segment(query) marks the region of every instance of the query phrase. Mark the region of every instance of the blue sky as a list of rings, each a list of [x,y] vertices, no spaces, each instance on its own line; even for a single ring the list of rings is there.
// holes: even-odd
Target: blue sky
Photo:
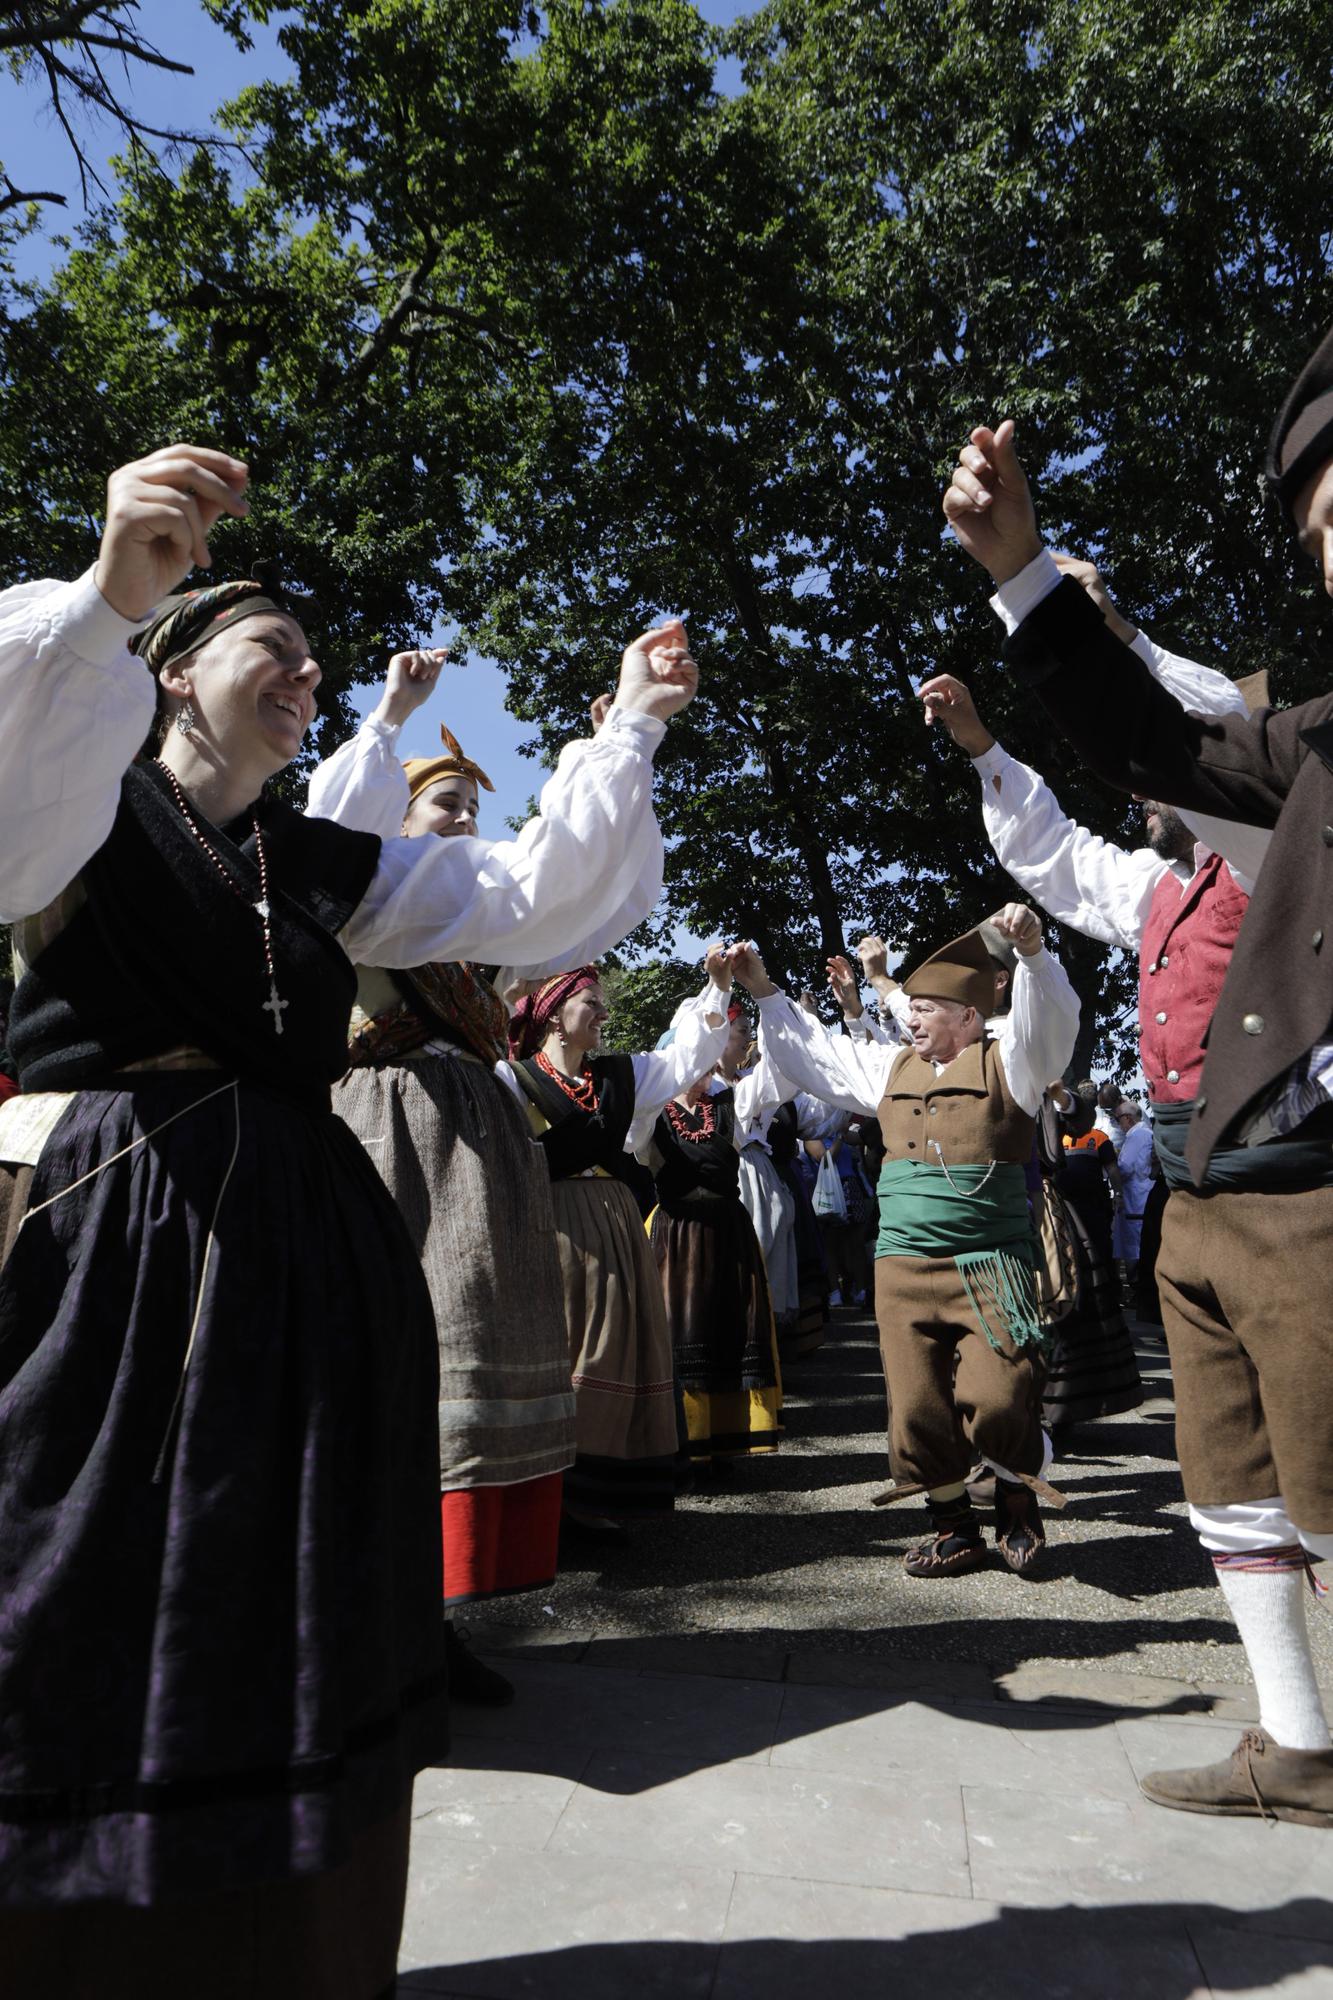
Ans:
[[[136,26],[163,54],[194,66],[193,77],[136,68],[130,98],[135,113],[150,125],[193,131],[209,130],[215,109],[250,82],[291,73],[273,27],[253,27],[255,47],[246,55],[190,0],[140,0]],[[492,663],[475,655],[445,671],[436,700],[407,726],[402,741],[404,755],[428,754],[439,747],[438,723],[444,719],[496,784],[496,795],[483,794],[483,833],[503,834],[508,818],[521,814],[546,775],[536,761],[519,756],[518,747],[531,733],[505,711],[506,678]],[[54,189],[68,194],[67,208],[45,207],[40,233],[27,240],[16,261],[21,275],[43,276],[61,254],[51,238],[74,232],[82,214],[77,168],[64,135],[37,85],[21,91],[7,75],[0,75],[0,158],[11,180],[23,190]],[[115,179],[105,163],[122,143],[110,119],[77,124],[87,154],[111,189]],[[696,0],[706,20],[725,25],[744,11],[726,0]],[[355,699],[362,714],[375,704],[376,688],[357,689]],[[449,633],[421,633],[421,644],[446,644]],[[607,660],[607,685],[613,684],[618,660]],[[730,73],[719,79],[734,88],[738,78]]]

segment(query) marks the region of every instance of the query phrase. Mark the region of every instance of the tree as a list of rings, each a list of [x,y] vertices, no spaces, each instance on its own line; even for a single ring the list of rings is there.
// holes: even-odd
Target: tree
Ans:
[[[605,1048],[626,1053],[650,1052],[668,1027],[679,1003],[699,991],[707,977],[702,966],[674,957],[648,960],[636,965],[610,964],[603,969],[602,983],[611,1015],[601,1038]]]
[[[228,563],[274,548],[329,605],[330,686],[376,673],[385,647],[448,615],[509,670],[512,705],[547,750],[577,729],[628,633],[654,613],[686,611],[707,678],[659,757],[658,805],[668,837],[668,903],[659,928],[757,937],[776,975],[801,981],[866,926],[915,957],[1005,900],[965,763],[921,728],[913,684],[940,669],[977,682],[984,713],[1012,750],[1049,770],[1066,804],[1104,834],[1129,835],[1133,813],[1071,772],[992,668],[1000,637],[978,577],[939,532],[938,493],[970,422],[1003,409],[1019,419],[1048,527],[1110,568],[1122,606],[1168,641],[1241,671],[1266,664],[1289,699],[1321,671],[1323,626],[1255,481],[1260,441],[1284,380],[1333,306],[1328,235],[1333,157],[1328,51],[1307,0],[903,0],[777,0],[724,40],[744,58],[747,91],[727,100],[712,87],[720,40],[686,0],[553,0],[541,15],[483,0],[294,0],[249,11],[279,19],[293,82],[256,85],[226,115],[254,177],[197,154],[176,184],[130,182],[50,286],[26,293],[5,329],[0,570],[14,576],[87,561],[103,466],[200,425],[252,455],[262,505],[224,547]],[[1130,1000],[1130,969],[1078,938],[1059,941],[1086,1004],[1078,1068]]]

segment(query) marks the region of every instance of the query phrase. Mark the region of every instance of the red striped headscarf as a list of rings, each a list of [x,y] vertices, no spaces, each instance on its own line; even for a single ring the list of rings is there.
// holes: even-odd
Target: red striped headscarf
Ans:
[[[544,982],[534,994],[524,996],[518,1003],[509,1021],[508,1034],[510,1055],[515,1061],[531,1056],[540,1046],[553,1020],[565,1002],[581,991],[600,983],[600,973],[596,965],[586,965],[571,971],[555,975]]]

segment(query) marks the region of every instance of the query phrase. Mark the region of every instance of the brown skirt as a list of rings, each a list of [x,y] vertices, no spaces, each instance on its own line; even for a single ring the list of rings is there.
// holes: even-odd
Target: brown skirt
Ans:
[[[565,1481],[566,1496],[603,1511],[670,1509],[674,1503],[678,1441],[672,1343],[658,1274],[638,1208],[628,1188],[616,1179],[597,1176],[558,1180],[552,1186],[577,1413],[578,1456]]]
[[[392,1990],[406,1894],[411,1814],[410,1796],[394,1814],[358,1834],[348,1861],[323,1874],[208,1894],[147,1909],[110,1903],[84,1903],[31,1911],[0,1912],[0,1991],[6,2000],[226,2000],[372,2000]]]

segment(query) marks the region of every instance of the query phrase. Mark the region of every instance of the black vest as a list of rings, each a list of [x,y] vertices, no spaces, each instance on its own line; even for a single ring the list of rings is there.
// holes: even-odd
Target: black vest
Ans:
[[[531,1058],[515,1063],[514,1071],[523,1089],[548,1121],[548,1129],[538,1136],[552,1180],[571,1178],[598,1166],[620,1180],[629,1181],[624,1145],[634,1113],[635,1097],[632,1059],[623,1053],[591,1056],[588,1063],[598,1094],[598,1109],[591,1113],[580,1106]]]
[[[679,1136],[665,1109],[655,1124],[653,1137],[662,1161],[655,1174],[658,1197],[664,1208],[698,1195],[738,1198],[740,1159],[734,1143],[735,1118],[734,1095],[730,1088],[711,1097],[715,1128],[707,1140],[693,1143]]]
[[[270,997],[260,918],[252,905],[261,896],[252,811],[222,830],[195,816],[237,889],[230,888],[185,824],[160,766],[138,762],[126,772],[112,833],[80,873],[87,900],[19,981],[10,1015],[9,1046],[25,1092],[105,1086],[113,1072],[185,1045],[198,1048],[228,1071],[310,1105],[327,1104],[329,1087],[343,1072],[356,973],[335,937],[365,895],[379,861],[380,839],[303,815],[279,800],[262,799],[256,807],[267,859],[271,933],[277,988],[286,1005],[280,1036],[263,1004]]]

